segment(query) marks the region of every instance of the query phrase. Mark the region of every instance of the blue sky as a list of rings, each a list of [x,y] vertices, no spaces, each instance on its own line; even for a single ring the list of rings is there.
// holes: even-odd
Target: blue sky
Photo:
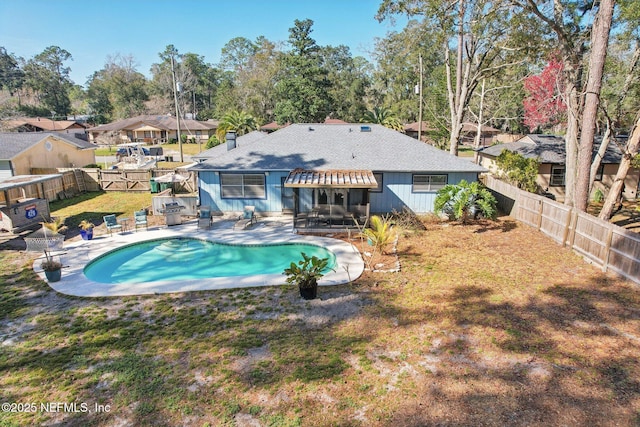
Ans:
[[[27,59],[41,52],[48,46],[58,46],[70,52],[74,59],[66,64],[71,68],[71,78],[77,84],[84,85],[91,74],[103,68],[108,55],[133,55],[138,65],[137,70],[149,77],[150,64],[159,62],[158,54],[172,43],[180,53],[190,52],[204,56],[205,62],[215,64],[219,61],[221,49],[232,38],[241,36],[253,40],[262,35],[274,42],[286,42],[295,19],[310,19],[314,21],[312,36],[320,46],[345,44],[350,47],[353,56],[361,55],[369,58],[369,52],[373,50],[376,37],[382,38],[390,31],[401,29],[407,19],[397,20],[395,28],[388,20],[381,23],[374,19],[381,0],[273,0],[269,1],[251,0],[69,0],[0,0],[0,43],[8,52]]]

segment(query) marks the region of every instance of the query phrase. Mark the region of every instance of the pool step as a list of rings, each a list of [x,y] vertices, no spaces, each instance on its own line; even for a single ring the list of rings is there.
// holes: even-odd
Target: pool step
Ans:
[[[162,255],[167,261],[174,262],[184,261],[198,259],[206,254],[208,243],[193,239],[171,239],[157,246],[154,250],[161,253]]]

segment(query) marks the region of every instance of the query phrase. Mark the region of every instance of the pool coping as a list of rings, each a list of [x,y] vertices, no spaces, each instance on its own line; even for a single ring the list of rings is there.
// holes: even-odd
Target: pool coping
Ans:
[[[336,268],[318,281],[320,286],[345,284],[357,279],[364,270],[364,263],[357,248],[345,241],[329,237],[294,234],[290,220],[272,219],[264,219],[248,230],[233,230],[231,222],[221,221],[209,230],[199,230],[195,222],[186,223],[169,227],[165,226],[143,231],[131,231],[110,235],[96,236],[91,240],[82,240],[65,243],[63,250],[59,257],[63,265],[61,281],[55,282],[48,282],[40,266],[42,259],[34,260],[33,270],[56,291],[63,294],[81,297],[99,297],[145,295],[253,287],[286,285],[284,274],[270,274],[173,281],[163,281],[144,283],[110,284],[89,280],[82,271],[87,263],[105,253],[126,245],[143,241],[171,237],[179,237],[203,239],[230,244],[246,244],[307,243],[319,245],[333,252],[336,257]]]

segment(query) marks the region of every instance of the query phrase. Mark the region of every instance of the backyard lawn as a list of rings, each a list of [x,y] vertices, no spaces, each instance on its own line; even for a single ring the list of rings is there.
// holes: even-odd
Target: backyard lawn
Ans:
[[[398,273],[366,273],[353,284],[319,288],[319,300],[303,301],[292,286],[121,298],[75,298],[55,293],[32,272],[26,253],[5,247],[0,254],[0,383],[3,403],[17,403],[0,413],[0,426],[47,425],[262,426],[299,426],[550,425],[638,425],[640,421],[640,293],[637,286],[604,273],[537,232],[504,216],[496,222],[483,222],[465,226],[424,219],[425,229],[403,231],[397,246],[402,270]],[[76,220],[80,216],[64,206],[55,206]],[[77,405],[65,407],[44,405],[54,402]],[[130,207],[108,208],[127,214]],[[101,214],[105,209],[97,205],[91,210]],[[105,204],[94,197],[86,202]]]
[[[206,143],[196,144],[198,143],[182,143],[183,154],[192,155],[198,154],[200,152],[206,150]],[[116,146],[103,146],[95,150],[95,156],[102,156],[115,155],[116,151]],[[179,153],[179,144],[175,143],[166,143],[159,146],[163,148],[163,152],[174,152]],[[146,148],[150,147],[150,145],[145,145]]]

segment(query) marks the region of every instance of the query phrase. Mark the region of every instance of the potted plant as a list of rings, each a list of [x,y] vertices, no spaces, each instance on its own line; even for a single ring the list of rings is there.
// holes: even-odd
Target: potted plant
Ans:
[[[65,218],[58,217],[56,218],[51,218],[48,222],[46,219],[42,222],[44,238],[44,249],[45,261],[41,262],[41,267],[45,273],[46,278],[50,282],[55,282],[61,280],[61,275],[62,263],[54,260],[50,253],[52,251],[61,250],[64,238],[61,234],[67,230],[67,226],[64,224]]]
[[[298,263],[292,262],[289,267],[284,270],[283,274],[287,275],[286,283],[294,283],[298,285],[299,290],[301,297],[307,300],[315,299],[317,296],[318,279],[324,276],[324,270],[326,270],[328,263],[328,258],[319,258],[316,256],[309,257],[303,251],[301,254],[303,258]]]
[[[91,221],[87,220],[83,220],[79,223],[80,233],[80,234],[83,240],[91,240],[93,237],[93,229],[95,226]]]
[[[45,273],[46,278],[50,282],[56,282],[61,279],[61,275],[62,263],[61,263],[52,259],[45,250],[45,256],[46,260],[41,263],[41,267]]]
[[[66,218],[60,217],[52,217],[50,221],[46,221],[46,219],[41,223],[43,226],[54,234],[63,234],[67,231],[67,227],[64,223]]]

